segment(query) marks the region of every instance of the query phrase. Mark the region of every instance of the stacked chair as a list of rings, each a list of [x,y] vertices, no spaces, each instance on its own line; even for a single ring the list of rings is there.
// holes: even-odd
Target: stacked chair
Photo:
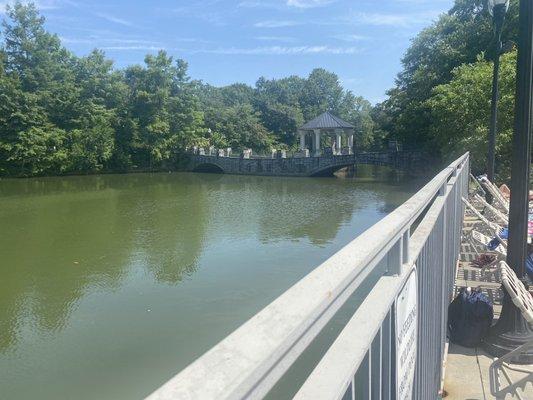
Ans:
[[[533,394],[533,369],[511,364],[513,361],[520,358],[520,355],[533,349],[533,340],[532,340],[501,357],[494,360],[489,369],[490,385],[492,395],[498,400],[505,400],[506,396],[519,399],[531,399],[531,396],[524,396],[525,393]],[[502,260],[499,264],[499,269],[503,286],[511,298],[516,307],[520,310],[524,318],[533,330],[533,298],[511,268]]]
[[[478,221],[467,235],[466,240],[473,248],[478,257],[485,257],[490,256],[494,260],[482,266],[482,273],[491,269],[499,275],[503,288],[510,296],[513,302],[520,311],[527,322],[533,327],[533,297],[528,291],[523,282],[519,280],[515,273],[506,263],[507,247],[509,202],[499,189],[484,176],[477,179],[471,175],[469,199],[462,199],[468,211],[476,217]],[[533,370],[513,364],[523,353],[533,350],[533,341],[531,341],[492,362],[489,373],[491,393],[498,400],[505,400],[506,396],[519,399],[533,399],[532,395],[526,395],[533,393],[533,381]],[[490,205],[485,199],[486,192],[492,196],[493,201]],[[489,243],[493,245],[488,249]]]

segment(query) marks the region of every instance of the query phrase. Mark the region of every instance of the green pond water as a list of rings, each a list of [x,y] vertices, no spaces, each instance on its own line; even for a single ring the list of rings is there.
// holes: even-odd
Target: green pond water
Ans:
[[[0,399],[77,399],[141,399],[210,348],[343,246],[406,200],[420,184],[400,178],[388,170],[364,167],[354,178],[276,178],[183,173],[113,175],[13,180],[0,180]],[[290,376],[271,393],[272,398],[288,397],[295,384]],[[320,342],[314,346],[319,351],[326,345]],[[300,369],[293,376],[303,375]]]

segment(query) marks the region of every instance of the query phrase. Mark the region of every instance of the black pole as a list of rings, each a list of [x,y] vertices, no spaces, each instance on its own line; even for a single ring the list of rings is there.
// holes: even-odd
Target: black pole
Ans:
[[[504,21],[506,12],[506,4],[501,4],[494,7],[493,14],[493,20],[496,40],[495,47],[494,63],[492,89],[491,112],[490,126],[488,143],[487,176],[490,181],[494,183],[495,167],[495,150],[497,126],[497,109],[499,97],[499,73],[500,57],[502,49],[501,36]]]
[[[530,150],[532,127],[533,105],[532,93],[533,77],[533,0],[520,0],[518,53],[516,91],[515,104],[515,125],[513,137],[511,192],[509,222],[509,234],[507,262],[520,279],[525,275],[525,263],[527,256],[527,241],[529,202]],[[520,310],[515,307],[507,293],[505,292],[502,311],[497,324],[493,326],[489,335],[485,342],[485,347],[490,354],[498,357],[533,339],[533,332],[522,316]],[[521,363],[533,363],[533,352],[531,349],[527,354],[523,354],[514,361]]]

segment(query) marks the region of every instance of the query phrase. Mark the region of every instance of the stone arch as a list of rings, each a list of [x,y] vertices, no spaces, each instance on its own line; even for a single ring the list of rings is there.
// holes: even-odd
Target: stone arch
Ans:
[[[218,165],[214,163],[202,163],[195,166],[192,171],[194,172],[211,173],[216,173],[221,174],[225,173],[224,169]]]

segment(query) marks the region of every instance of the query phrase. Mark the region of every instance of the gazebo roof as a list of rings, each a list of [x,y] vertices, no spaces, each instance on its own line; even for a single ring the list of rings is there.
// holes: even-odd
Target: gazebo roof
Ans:
[[[354,126],[336,116],[335,116],[328,112],[326,112],[301,126],[299,129],[303,130],[324,129],[354,129]]]

